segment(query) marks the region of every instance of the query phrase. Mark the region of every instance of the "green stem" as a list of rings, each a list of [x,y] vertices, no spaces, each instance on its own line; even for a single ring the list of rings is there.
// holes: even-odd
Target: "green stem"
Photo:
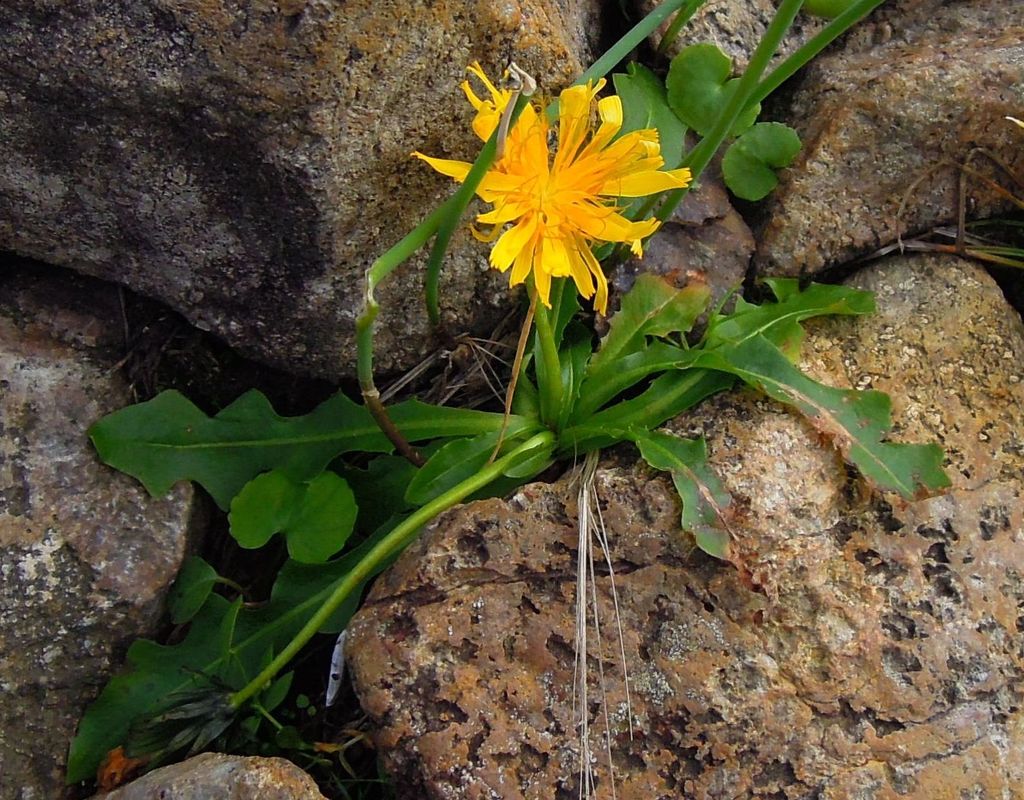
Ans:
[[[535,304],[535,327],[537,340],[540,346],[536,358],[536,368],[542,421],[551,428],[555,427],[561,411],[562,389],[561,368],[551,320],[550,311],[539,298]],[[536,291],[531,280],[530,285],[531,295]]]
[[[436,326],[440,324],[439,289],[440,272],[449,243],[463,215],[480,183],[495,160],[497,144],[497,130],[484,145],[461,186],[444,205],[450,209],[437,228],[437,232],[428,260],[425,284],[426,301],[428,316],[432,325]],[[520,95],[510,117],[510,126],[514,123],[529,101],[528,97]]]
[[[750,101],[752,104],[761,102],[838,37],[876,8],[886,0],[859,0],[831,21],[828,25],[789,56],[766,77],[758,86]]]
[[[485,466],[472,476],[414,512],[377,543],[337,584],[326,600],[288,644],[252,681],[231,696],[228,703],[236,710],[265,687],[277,674],[328,621],[341,604],[371,576],[379,566],[398,553],[414,539],[421,528],[437,516],[495,480],[522,455],[536,448],[551,445],[555,436],[548,430],[535,435],[499,459]]]
[[[709,133],[684,158],[682,166],[690,168],[694,180],[701,174],[730,133],[737,119],[744,110],[753,104],[753,98],[758,86],[761,75],[776,52],[802,5],[803,0],[782,0],[773,19],[752,56],[729,101],[723,109]],[[664,201],[656,213],[657,218],[663,221],[667,220],[688,191],[688,187],[667,193]]]
[[[580,85],[603,77],[623,60],[667,19],[688,2],[693,4],[693,0],[666,0],[640,21],[612,46],[579,77],[574,85]],[[705,0],[700,0],[695,4],[699,6]]]
[[[706,0],[690,0],[678,13],[662,37],[657,49],[657,54],[664,54],[679,35],[681,30],[705,1]]]
[[[373,387],[373,324],[379,312],[379,306],[374,296],[375,289],[393,270],[403,263],[431,238],[451,210],[455,195],[429,215],[407,235],[373,262],[365,275],[364,308],[355,322],[357,345],[357,372],[361,388]]]

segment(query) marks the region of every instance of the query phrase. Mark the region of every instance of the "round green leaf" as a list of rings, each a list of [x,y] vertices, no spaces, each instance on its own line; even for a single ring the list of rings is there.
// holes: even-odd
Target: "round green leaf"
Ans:
[[[284,531],[290,557],[297,561],[307,563],[320,563],[326,561],[343,547],[354,527],[357,511],[354,495],[346,481],[333,472],[324,472],[306,486],[301,502],[295,509]]]
[[[283,533],[286,537],[289,554],[294,560],[306,563],[319,563],[325,561],[341,549],[353,530],[357,509],[353,493],[346,481],[333,472],[323,472],[307,484],[294,482],[282,472],[276,470],[259,476],[248,483],[232,502],[229,517],[231,534],[242,547],[251,549],[263,546],[276,533]]]
[[[703,136],[709,133],[721,111],[728,102],[736,88],[739,79],[729,79],[732,66],[731,59],[713,44],[704,43],[690,46],[681,51],[672,61],[666,80],[668,105],[680,120]],[[738,135],[752,125],[760,112],[760,103],[743,110],[730,132],[733,136]]]
[[[264,546],[274,534],[285,529],[295,508],[301,501],[302,488],[282,472],[275,470],[260,475],[249,481],[231,502],[229,517],[230,533],[243,548],[255,549]]]
[[[774,170],[789,165],[799,151],[801,144],[798,136],[792,128],[780,123],[758,123],[740,136],[727,150],[722,161],[722,174],[728,188],[738,197],[753,201],[760,200],[776,187],[778,180]]]

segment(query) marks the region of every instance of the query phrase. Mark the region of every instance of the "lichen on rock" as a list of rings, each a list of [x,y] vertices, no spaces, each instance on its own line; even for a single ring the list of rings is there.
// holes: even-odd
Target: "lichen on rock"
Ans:
[[[892,257],[853,278],[879,295],[879,314],[813,324],[804,347],[804,368],[833,385],[882,388],[894,395],[898,441],[939,440],[948,451],[954,487],[943,496],[911,502],[871,493],[806,422],[777,404],[740,391],[718,396],[669,426],[681,434],[705,434],[711,463],[744,511],[732,543],[738,568],[704,557],[678,529],[678,509],[667,480],[638,465],[610,462],[598,474],[598,491],[612,549],[635,723],[630,736],[607,577],[599,578],[605,693],[591,692],[593,752],[604,753],[604,710],[608,709],[619,798],[864,798],[1013,797],[1024,775],[1022,610],[1024,603],[1024,384],[1024,325],[983,271],[953,257]],[[349,650],[357,692],[376,729],[377,743],[403,797],[563,798],[576,795],[577,756],[573,710],[573,602],[576,542],[574,492],[565,479],[551,486],[528,485],[508,500],[487,500],[459,508],[440,518],[380,581],[350,629]],[[611,777],[599,756],[599,783],[606,788]]]

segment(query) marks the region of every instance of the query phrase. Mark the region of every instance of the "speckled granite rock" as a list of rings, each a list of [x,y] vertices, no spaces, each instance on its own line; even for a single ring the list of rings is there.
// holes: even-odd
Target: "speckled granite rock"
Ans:
[[[106,800],[323,800],[323,796],[309,776],[289,761],[278,758],[243,757],[206,753],[177,764],[158,769],[121,788],[101,796]]]
[[[898,441],[938,438],[947,449],[954,488],[944,496],[910,503],[868,492],[802,419],[745,391],[718,396],[672,426],[677,432],[706,434],[712,463],[745,512],[733,546],[744,570],[708,559],[678,532],[678,506],[668,483],[642,466],[610,463],[597,474],[597,486],[613,549],[635,724],[630,738],[615,644],[609,640],[611,601],[608,579],[597,579],[605,627],[604,667],[619,798],[666,799],[774,798],[790,800],[1021,798],[1024,780],[1024,327],[989,278],[974,265],[951,258],[898,257],[865,270],[854,281],[879,293],[876,317],[828,321],[813,327],[805,346],[805,366],[833,384],[893,391]],[[489,500],[452,510],[382,578],[350,629],[350,660],[358,693],[376,728],[376,742],[403,798],[576,798],[576,738],[572,710],[576,490],[564,480],[550,486],[531,484],[507,501]],[[589,710],[595,753],[604,753],[603,711],[595,693]],[[601,797],[608,796],[608,772],[598,755]]]
[[[291,371],[338,379],[354,367],[353,320],[360,306],[364,267],[413,227],[427,209],[451,192],[452,184],[409,156],[413,149],[451,157],[468,157],[479,147],[468,127],[472,111],[458,88],[468,64],[478,58],[495,77],[512,57],[539,78],[544,89],[555,92],[577,76],[600,32],[598,0],[510,0],[497,3],[355,0],[343,4],[305,0],[199,3],[182,0],[59,4],[38,0],[12,0],[0,8],[0,248],[119,282],[169,304],[198,326],[218,333],[245,354]],[[446,318],[458,330],[486,325],[496,306],[508,304],[507,280],[487,269],[486,248],[461,234],[446,265],[443,294]],[[380,369],[411,366],[431,345],[422,298],[422,269],[411,263],[378,293],[384,303],[377,349]]]
[[[64,759],[80,714],[119,663],[123,650],[133,638],[153,631],[163,595],[180,565],[194,520],[195,504],[191,488],[181,484],[166,498],[152,499],[133,481],[98,464],[85,429],[100,416],[131,401],[103,349],[119,341],[115,293],[102,295],[62,281],[24,280],[7,273],[0,280],[0,660],[0,797],[28,800],[61,796]]]
[[[770,199],[756,260],[763,273],[792,275],[814,272],[895,242],[897,237],[954,221],[960,172],[955,164],[965,162],[974,148],[983,148],[1019,174],[1024,165],[1024,141],[1018,128],[1003,118],[1024,110],[1024,4],[987,0],[916,0],[900,3],[855,32],[838,51],[812,62],[788,108],[776,114],[797,128],[805,146]],[[984,217],[1004,208],[1005,201],[978,178],[967,178],[970,217]],[[1009,179],[985,157],[975,156],[969,166],[1009,187]]]

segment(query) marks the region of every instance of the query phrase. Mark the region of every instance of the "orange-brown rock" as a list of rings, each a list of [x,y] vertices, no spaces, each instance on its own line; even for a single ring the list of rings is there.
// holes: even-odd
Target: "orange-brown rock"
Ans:
[[[173,798],[184,800],[324,800],[314,781],[293,763],[281,758],[243,757],[212,753],[206,753],[176,764],[158,769],[121,788],[101,796],[107,800],[161,800]]]
[[[610,461],[596,475],[602,515],[609,534],[629,681],[632,727],[617,652],[611,582],[597,563],[603,641],[600,657],[591,631],[589,716],[601,797],[611,797],[605,734],[607,713],[618,798],[650,800],[744,798],[859,800],[1021,798],[1024,779],[1024,325],[980,269],[952,258],[900,257],[876,265],[855,279],[878,294],[879,314],[815,324],[805,344],[805,367],[833,385],[881,388],[893,393],[896,441],[939,440],[946,449],[953,488],[942,496],[911,502],[872,493],[801,417],[745,391],[720,395],[670,426],[679,433],[706,435],[711,462],[744,512],[733,547],[742,570],[702,555],[678,529],[678,506],[669,482],[642,466]],[[380,581],[350,629],[349,649],[355,684],[401,798],[576,798],[579,766],[573,700],[573,608],[576,571],[576,488],[565,478],[553,485],[529,484],[507,500],[486,500],[453,510],[437,521]],[[595,686],[602,669],[606,693]]]

